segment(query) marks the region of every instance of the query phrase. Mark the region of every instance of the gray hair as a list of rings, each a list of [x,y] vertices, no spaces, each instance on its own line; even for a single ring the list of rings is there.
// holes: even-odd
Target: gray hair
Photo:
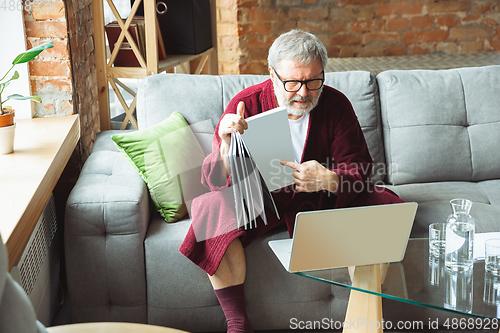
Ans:
[[[328,62],[327,54],[327,50],[320,40],[314,34],[300,30],[292,30],[279,36],[273,43],[269,50],[268,59],[268,65],[273,68],[277,68],[282,60],[287,59],[299,61],[302,64],[307,65],[316,61],[320,61],[324,70]]]

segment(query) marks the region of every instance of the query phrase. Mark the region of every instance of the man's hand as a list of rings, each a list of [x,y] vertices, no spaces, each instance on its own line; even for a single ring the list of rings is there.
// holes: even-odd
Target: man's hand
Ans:
[[[226,114],[220,122],[219,127],[218,134],[222,140],[220,148],[220,155],[224,165],[225,177],[228,178],[230,173],[230,169],[229,162],[227,158],[229,151],[231,140],[231,133],[238,131],[243,134],[244,130],[248,129],[248,125],[244,117],[245,105],[243,101],[239,101],[236,114]]]
[[[296,170],[291,174],[294,176],[295,190],[302,192],[313,192],[326,190],[337,194],[339,179],[338,175],[334,172],[329,170],[315,160],[314,160],[304,162],[301,164],[289,161],[281,161],[282,165],[290,167]]]
[[[244,115],[245,105],[243,101],[240,101],[238,105],[236,114],[226,114],[222,119],[219,125],[219,129],[218,133],[223,143],[229,146],[231,141],[231,133],[238,131],[243,135],[244,130],[249,129],[246,120],[244,119]]]

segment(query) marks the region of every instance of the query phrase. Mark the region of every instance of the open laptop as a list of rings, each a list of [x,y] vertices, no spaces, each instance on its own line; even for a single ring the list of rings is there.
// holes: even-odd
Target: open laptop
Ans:
[[[405,203],[305,212],[300,212],[296,216],[293,238],[269,241],[269,245],[287,271],[296,272],[382,263],[397,262],[403,259],[417,209],[417,202]]]

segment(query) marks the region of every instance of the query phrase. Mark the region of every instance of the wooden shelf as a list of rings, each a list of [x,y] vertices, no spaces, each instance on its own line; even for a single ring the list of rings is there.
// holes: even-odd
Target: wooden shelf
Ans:
[[[191,61],[201,57],[202,58],[207,56],[216,50],[213,47],[199,54],[193,55],[167,55],[167,59],[158,62],[158,71],[159,73],[167,71],[183,64]],[[130,78],[141,79],[147,76],[147,69],[140,67],[107,67],[107,78]]]
[[[0,233],[8,251],[9,263],[9,271],[14,266],[22,252],[41,213],[76,146],[80,136],[80,124],[78,115],[28,119],[16,121],[16,130],[14,152],[10,154],[0,155],[0,164],[4,172],[0,173],[0,210],[1,214],[0,227]]]
[[[201,53],[194,55],[167,55],[167,59],[159,62],[159,72],[161,72],[169,70],[184,63],[189,62],[198,58],[207,56],[208,55],[215,51],[214,47],[211,48]]]
[[[199,54],[193,55],[168,55],[166,60],[159,61],[156,22],[155,0],[135,0],[129,17],[122,20],[112,0],[94,0],[92,6],[94,21],[94,34],[97,75],[98,79],[100,119],[101,130],[106,130],[111,128],[109,101],[109,84],[125,110],[126,115],[121,127],[123,130],[130,120],[133,127],[137,129],[137,123],[133,115],[137,98],[133,90],[134,101],[128,106],[118,88],[119,85],[130,93],[131,89],[125,87],[118,79],[123,78],[141,79],[147,76],[167,71],[179,66],[185,74],[189,74],[185,64],[193,60],[200,59],[199,64],[193,74],[200,74],[206,65],[208,74],[217,74],[218,70],[217,56],[216,11],[216,0],[210,0],[211,14],[212,43],[213,47]],[[109,61],[107,57],[104,23],[104,1],[108,4],[115,16],[116,21],[122,30]],[[144,9],[145,33],[146,38],[145,45],[145,57],[141,56],[137,45],[129,40],[130,36],[128,28],[137,9],[142,2]],[[112,65],[122,41],[127,40],[138,57],[141,67],[116,67]]]
[[[109,67],[106,71],[107,75],[107,79],[122,78],[128,78],[141,79],[147,76],[147,70],[141,67]]]

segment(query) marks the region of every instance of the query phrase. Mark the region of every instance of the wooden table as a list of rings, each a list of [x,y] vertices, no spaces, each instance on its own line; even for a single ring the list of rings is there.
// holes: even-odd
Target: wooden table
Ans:
[[[181,333],[186,331],[151,325],[131,323],[115,323],[103,322],[101,323],[88,323],[64,325],[47,328],[48,333]]]
[[[374,323],[375,325],[368,325],[362,328],[365,333],[374,332],[383,332],[383,328],[377,324],[382,322],[383,318],[382,311],[382,297],[355,290],[351,290],[348,306],[345,319],[346,323],[357,323],[360,318],[365,319],[367,323]],[[384,280],[388,265],[386,264],[372,265],[353,267],[349,267],[349,273],[351,277],[353,287],[378,293],[381,293],[381,286]],[[343,333],[352,332],[360,332],[359,328],[355,328],[348,325],[343,329]]]
[[[16,120],[16,128],[14,152],[10,154],[0,155],[0,234],[8,250],[9,262],[9,272],[15,264],[21,254],[46,203],[75,148],[80,136],[80,124],[78,115],[40,118]]]

